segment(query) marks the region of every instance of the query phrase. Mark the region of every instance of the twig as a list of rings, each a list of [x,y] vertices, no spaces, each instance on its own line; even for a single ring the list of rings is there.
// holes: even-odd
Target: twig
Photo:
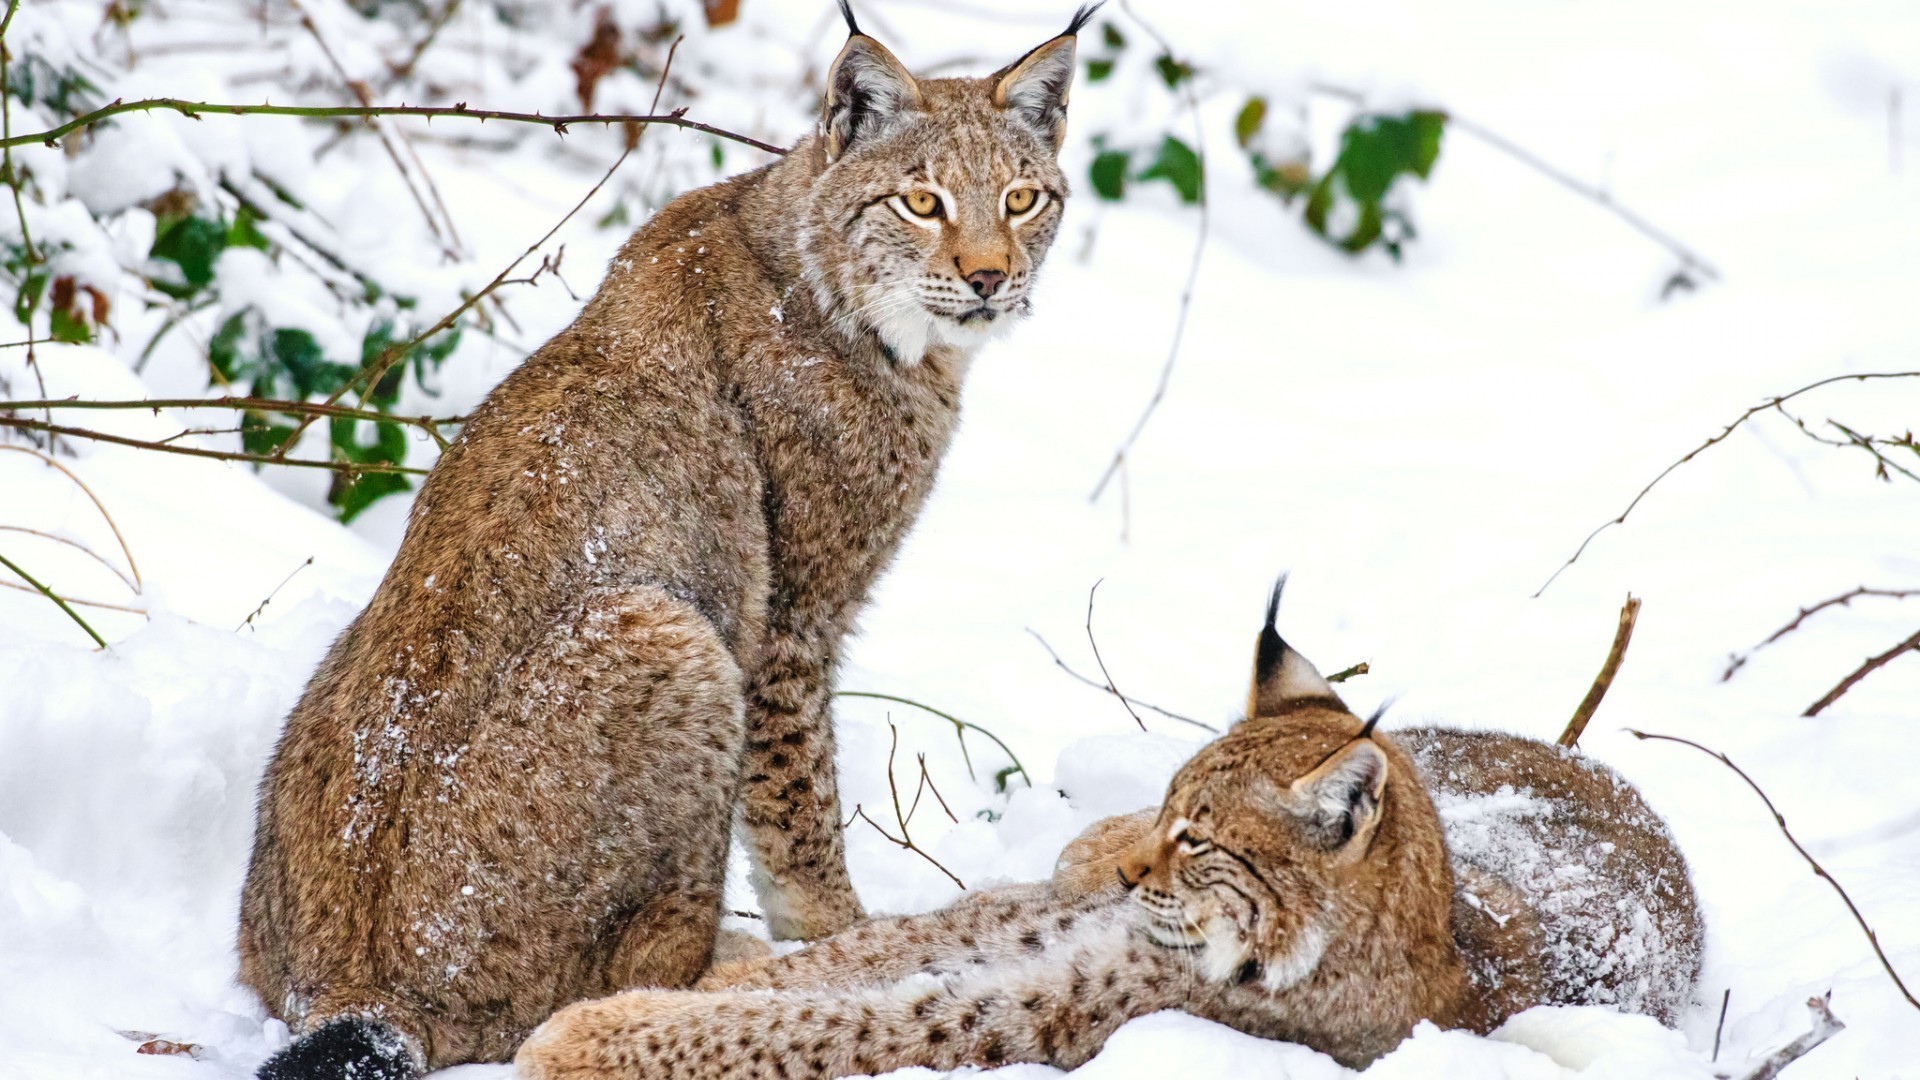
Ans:
[[[1760,786],[1724,754],[1682,737],[1644,732],[1629,728],[1628,732],[1640,740],[1650,739],[1673,742],[1688,746],[1717,759],[1736,774],[1758,795],[1774,819],[1783,836],[1810,866],[1817,876],[1824,879],[1839,895],[1863,931],[1880,962],[1900,992],[1915,1009],[1920,1011],[1920,1004],[1895,971],[1880,945],[1876,934],[1842,886],[1806,850],[1790,832],[1783,817]]]
[[[0,555],[0,564],[18,576],[34,589],[53,602],[77,624],[103,649],[111,649],[106,641],[74,609],[67,600],[54,592],[4,555]]]
[[[659,114],[589,114],[555,115],[469,108],[464,102],[451,106],[378,105],[374,106],[296,106],[200,102],[169,98],[150,98],[130,102],[119,100],[46,131],[0,138],[0,149],[36,143],[52,145],[62,137],[116,115],[155,110],[176,112],[195,120],[206,114],[239,116],[268,115],[332,119],[360,119],[385,116],[448,117],[536,124],[550,127],[563,136],[569,126],[580,124],[659,124],[694,130],[750,146],[775,155],[785,155],[786,150],[739,133],[685,118],[686,107]]]
[[[284,578],[235,629],[236,633],[243,629],[251,627],[255,620],[287,584],[299,573],[315,561],[315,557],[310,555]]]
[[[1630,641],[1642,601],[1629,594],[1620,612],[1618,624],[1612,644],[1601,669],[1557,741],[1558,746],[1574,747],[1605,696],[1623,660]]]
[[[1133,447],[1166,395],[1179,353],[1209,232],[1210,217],[1206,178],[1207,157],[1198,100],[1192,85],[1192,78],[1183,81],[1187,106],[1193,121],[1196,157],[1199,163],[1201,180],[1198,198],[1199,221],[1185,284],[1180,297],[1172,339],[1154,390],[1126,438],[1120,443],[1108,465],[1089,495],[1089,502],[1096,502],[1115,475],[1124,466]],[[1121,6],[1161,47],[1171,57],[1174,52],[1172,46],[1154,27],[1141,19],[1126,0],[1121,0]]]
[[[1809,998],[1807,1004],[1812,1016],[1812,1026],[1809,1032],[1773,1053],[1752,1071],[1746,1074],[1743,1080],[1772,1080],[1788,1065],[1797,1060],[1839,1032],[1847,1026],[1835,1017],[1829,1007],[1831,991],[1824,997]]]
[[[912,840],[908,831],[907,815],[903,813],[897,785],[893,770],[898,740],[897,728],[889,719],[889,727],[892,734],[887,769],[890,792],[900,835],[895,837],[865,813],[863,806],[856,804],[853,816],[865,820],[886,839],[903,849],[915,852],[951,880],[962,890],[966,889],[964,882]],[[931,783],[925,769],[925,760],[923,754],[920,759],[922,782]]]
[[[104,557],[85,544],[67,537],[29,527],[7,524],[0,524],[0,531],[15,532],[40,538],[72,548],[91,558],[117,577],[130,591],[138,595],[140,591],[134,580]]]
[[[1328,683],[1339,684],[1355,677],[1370,673],[1370,662],[1362,661],[1326,677]]]
[[[1724,1027],[1730,1001],[1731,988],[1729,986],[1723,993],[1723,999],[1715,1032],[1715,1038],[1710,1062],[1716,1062],[1721,1046]]]
[[[1118,698],[1143,732],[1147,730],[1146,726],[1127,698],[1115,685],[1100,653],[1092,626],[1095,593],[1104,579],[1096,580],[1089,592],[1086,622],[1086,634],[1098,665],[1106,681],[1105,688]]]
[[[1838,445],[1857,446],[1870,454],[1876,460],[1876,477],[1882,480],[1891,480],[1890,469],[1916,481],[1920,481],[1920,475],[1883,454],[1878,447],[1883,445],[1920,452],[1920,445],[1916,445],[1911,431],[1902,439],[1865,435],[1829,417],[1827,424],[1846,435],[1846,440]]]
[[[127,562],[129,572],[132,578],[132,588],[135,593],[142,592],[144,583],[133,555],[114,518],[91,488],[73,471],[50,455],[33,448],[0,443],[0,449],[28,454],[61,473],[85,494],[110,529]]]
[[[1719,271],[1700,255],[1638,214],[1617,202],[1608,191],[1580,180],[1550,164],[1542,158],[1502,135],[1449,109],[1432,106],[1432,110],[1444,116],[1449,124],[1547,177],[1554,182],[1610,211],[1633,228],[1666,249],[1681,261],[1683,268],[1695,269],[1710,280],[1720,280]],[[1314,83],[1312,90],[1362,107],[1367,99],[1360,91],[1327,83]]]
[[[21,283],[23,291],[28,288],[34,269],[45,261],[32,239],[21,193],[21,180],[15,169],[11,153],[11,102],[10,53],[4,46],[4,36],[19,5],[19,0],[10,0],[4,17],[0,19],[0,168],[4,173],[21,229],[24,264]],[[45,396],[45,380],[37,361],[33,321],[39,302],[36,298],[26,309],[22,321],[25,333],[26,365],[33,374],[43,396]],[[55,449],[50,438],[49,449]]]
[[[462,0],[447,0],[430,21],[427,32],[415,45],[407,57],[398,65],[390,65],[389,74],[386,84],[388,88],[409,78],[421,59],[461,7]]]
[[[1716,434],[1665,468],[1635,495],[1619,515],[1595,528],[1582,542],[1576,550],[1532,595],[1537,599],[1568,568],[1574,564],[1598,535],[1610,527],[1621,524],[1650,492],[1670,474],[1702,453],[1725,439],[1756,414],[1778,407],[1781,403],[1818,388],[1838,382],[1920,377],[1920,371],[1865,373],[1833,376],[1816,381],[1784,394],[1775,396],[1746,410]]]
[[[1860,586],[1847,592],[1800,609],[1793,619],[1743,654],[1732,654],[1729,658],[1729,663],[1721,678],[1722,682],[1729,681],[1732,676],[1747,663],[1753,653],[1776,642],[1799,627],[1806,619],[1818,612],[1834,606],[1849,606],[1852,599],[1865,596],[1896,598],[1896,599],[1920,596],[1920,589],[1884,589]]]
[[[162,408],[179,409],[209,408],[397,423],[418,428],[436,440],[444,449],[448,443],[438,428],[466,423],[467,416],[432,417],[427,415],[409,416],[328,403],[236,396],[224,396],[215,398],[165,398],[103,401],[74,398],[16,401],[0,400],[0,410],[15,410],[35,408],[117,410],[150,409],[156,413]]]
[[[1807,717],[1815,716],[1840,698],[1867,676],[1905,652],[1920,650],[1920,631],[1916,631],[1887,651],[1868,659],[1808,708],[1801,716]]]
[[[350,475],[378,473],[424,476],[429,470],[401,465],[381,463],[365,463],[274,457],[262,454],[214,450],[131,438],[88,429],[57,425],[9,416],[0,416],[0,428],[43,432],[137,448],[190,456],[263,465],[275,465],[325,469]]]
[[[144,608],[123,604],[78,598],[62,594],[59,598],[73,605],[136,614],[150,618],[148,611]],[[0,581],[0,587],[28,593],[40,593],[38,588],[7,581]]]
[[[889,701],[913,707],[944,720],[954,725],[970,779],[977,780],[964,739],[965,732],[969,730],[977,732],[991,740],[1009,759],[1013,767],[1031,787],[1033,783],[1031,776],[1005,742],[992,732],[981,726],[958,718],[946,712],[912,699],[890,694],[876,692],[835,690],[835,696]]]
[[[1029,627],[1027,631],[1049,655],[1057,667],[1077,681],[1106,693],[1117,694],[1116,690],[1107,684],[1093,679],[1071,668],[1038,632]],[[1170,719],[1185,723],[1218,734],[1218,729],[1210,725],[1136,698],[1123,698],[1128,702]]]

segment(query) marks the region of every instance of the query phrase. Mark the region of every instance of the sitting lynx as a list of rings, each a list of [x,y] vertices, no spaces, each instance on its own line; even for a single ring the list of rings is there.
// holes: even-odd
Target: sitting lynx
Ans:
[[[941,911],[869,923],[781,959],[716,966],[694,992],[636,991],[566,1008],[534,1033],[516,1059],[527,1080],[672,1076],[682,1080],[837,1077],[920,1065],[943,1069],[1024,1061],[1071,1068],[1089,1059],[1128,1018],[1176,1008],[1261,1036],[1300,1042],[1358,1067],[1393,1049],[1420,1020],[1485,1032],[1515,1012],[1539,1003],[1605,1003],[1671,1020],[1691,999],[1702,932],[1685,866],[1663,825],[1624,781],[1582,756],[1516,737],[1417,728],[1388,738],[1354,718],[1311,664],[1279,638],[1271,610],[1260,638],[1249,718],[1200,752],[1175,776],[1162,809],[1099,823],[1067,848],[1053,882],[992,890]]]
[[[681,196],[628,239],[584,311],[490,393],[427,479],[392,567],[366,609],[337,640],[291,714],[260,789],[256,837],[242,899],[238,946],[241,980],[301,1036],[262,1066],[262,1080],[403,1080],[431,1067],[506,1059],[535,1025],[569,1002],[636,986],[689,986],[713,961],[730,830],[738,827],[775,937],[822,937],[864,918],[844,866],[828,704],[841,641],[926,499],[957,420],[963,379],[976,349],[1030,312],[1030,288],[1061,221],[1067,184],[1057,163],[1082,11],[1068,29],[987,78],[918,79],[857,26],[829,71],[820,128],[775,164]]]

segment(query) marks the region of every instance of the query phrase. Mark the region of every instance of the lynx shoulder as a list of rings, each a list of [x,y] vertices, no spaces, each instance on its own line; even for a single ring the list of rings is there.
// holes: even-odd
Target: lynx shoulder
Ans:
[[[1175,775],[1161,809],[1100,822],[1069,847],[1052,882],[996,891],[929,914],[872,922],[778,960],[717,967],[695,993],[635,992],[570,1007],[534,1034],[517,1060],[529,1080],[655,1076],[667,1065],[690,1080],[781,1075],[803,1078],[1026,1061],[1071,1068],[1093,1056],[1122,1022],[1160,1009],[1179,1008],[1256,1035],[1302,1043],[1358,1067],[1393,1049],[1421,1020],[1484,1032],[1537,1003],[1605,1004],[1670,1020],[1689,1002],[1700,965],[1701,924],[1685,866],[1665,827],[1626,782],[1591,760],[1518,737],[1415,728],[1386,735],[1354,717],[1312,665],[1278,636],[1271,611],[1260,638],[1248,719],[1202,750]]]
[[[773,165],[680,197],[633,235],[578,318],[499,384],[445,454],[422,489],[397,558],[369,605],[333,646],[289,718],[264,779],[238,934],[242,980],[303,1037],[264,1066],[262,1076],[411,1076],[426,1068],[507,1058],[534,1025],[567,1002],[635,986],[688,986],[712,959],[730,828],[736,819],[755,863],[754,882],[776,937],[822,937],[864,917],[844,868],[828,703],[841,640],[926,499],[957,419],[963,375],[977,346],[1029,313],[1031,285],[1057,230],[1067,190],[1057,162],[1075,53],[1072,30],[985,79],[919,79],[857,27],[829,71],[820,129]]]

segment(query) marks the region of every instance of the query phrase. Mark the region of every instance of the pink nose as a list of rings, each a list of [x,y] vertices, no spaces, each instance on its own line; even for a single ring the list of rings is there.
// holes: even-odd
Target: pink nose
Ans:
[[[1007,276],[1005,272],[993,269],[979,269],[965,276],[977,296],[984,298],[991,297]]]

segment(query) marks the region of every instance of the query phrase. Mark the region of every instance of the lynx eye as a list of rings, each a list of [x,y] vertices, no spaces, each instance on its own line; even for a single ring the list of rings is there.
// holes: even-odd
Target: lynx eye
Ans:
[[[1009,192],[1006,196],[1005,203],[1008,212],[1012,215],[1024,214],[1036,205],[1039,193],[1034,188],[1019,188]]]
[[[905,195],[904,201],[908,209],[915,215],[925,218],[931,218],[940,215],[942,207],[940,198],[932,192],[924,190],[914,190]]]

